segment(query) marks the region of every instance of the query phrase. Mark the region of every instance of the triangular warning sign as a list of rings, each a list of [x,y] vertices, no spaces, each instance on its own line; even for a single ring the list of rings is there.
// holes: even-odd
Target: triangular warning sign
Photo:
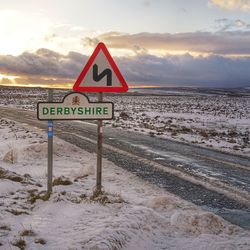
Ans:
[[[107,49],[104,43],[99,43],[95,49],[75,83],[73,87],[73,91],[84,92],[124,92],[128,91],[128,87],[124,79],[114,61]]]

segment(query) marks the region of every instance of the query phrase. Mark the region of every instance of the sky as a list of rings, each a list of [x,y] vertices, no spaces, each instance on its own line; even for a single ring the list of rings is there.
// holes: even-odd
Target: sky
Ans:
[[[64,87],[71,88],[99,41],[105,43],[123,75],[130,87],[137,86],[167,86],[223,87],[229,88],[250,86],[250,0],[115,0],[0,0],[0,85],[41,86]]]

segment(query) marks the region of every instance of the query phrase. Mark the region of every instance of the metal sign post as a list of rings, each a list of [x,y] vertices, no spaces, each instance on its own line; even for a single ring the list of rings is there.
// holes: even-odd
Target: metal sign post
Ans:
[[[49,196],[52,192],[52,187],[53,165],[53,122],[52,120],[48,120],[48,162],[47,167],[48,165],[47,182],[47,193]],[[53,89],[49,89],[48,92],[48,100],[49,102],[53,102]]]
[[[97,175],[96,182],[96,189],[97,191],[101,191],[102,185],[102,143],[103,135],[102,120],[98,120],[97,133],[97,170],[96,177]],[[100,104],[103,100],[103,94],[104,93],[100,92],[98,94],[98,101]]]

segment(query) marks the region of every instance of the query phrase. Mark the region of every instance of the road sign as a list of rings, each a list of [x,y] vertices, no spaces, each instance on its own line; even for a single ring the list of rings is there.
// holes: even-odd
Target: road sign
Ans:
[[[87,96],[81,93],[77,93],[73,92],[65,96],[62,102],[39,102],[37,105],[37,116],[39,120],[100,120],[98,119],[108,120],[113,118],[114,108],[113,109],[114,104],[111,102],[90,102]]]
[[[106,47],[104,43],[99,43],[82,71],[79,76],[73,87],[73,90],[79,92],[124,92],[128,91],[128,87],[124,79],[114,61]]]

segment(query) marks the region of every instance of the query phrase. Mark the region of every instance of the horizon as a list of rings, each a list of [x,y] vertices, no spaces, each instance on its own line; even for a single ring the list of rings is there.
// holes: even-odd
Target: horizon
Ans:
[[[235,90],[246,90],[250,89],[250,86],[232,87],[226,87],[202,86],[172,86],[174,85],[169,86],[149,85],[137,85],[131,86],[130,84],[128,91],[130,90],[143,89],[172,89],[181,90],[183,89],[188,90],[192,90],[196,89],[201,90],[222,90],[226,91]],[[72,90],[72,87],[67,86],[63,85],[58,86],[44,85],[36,85],[34,84],[33,86],[27,85],[1,85],[0,83],[0,87],[7,88],[17,88],[44,89],[64,90]],[[81,92],[86,94],[88,93],[89,95],[89,92]]]

